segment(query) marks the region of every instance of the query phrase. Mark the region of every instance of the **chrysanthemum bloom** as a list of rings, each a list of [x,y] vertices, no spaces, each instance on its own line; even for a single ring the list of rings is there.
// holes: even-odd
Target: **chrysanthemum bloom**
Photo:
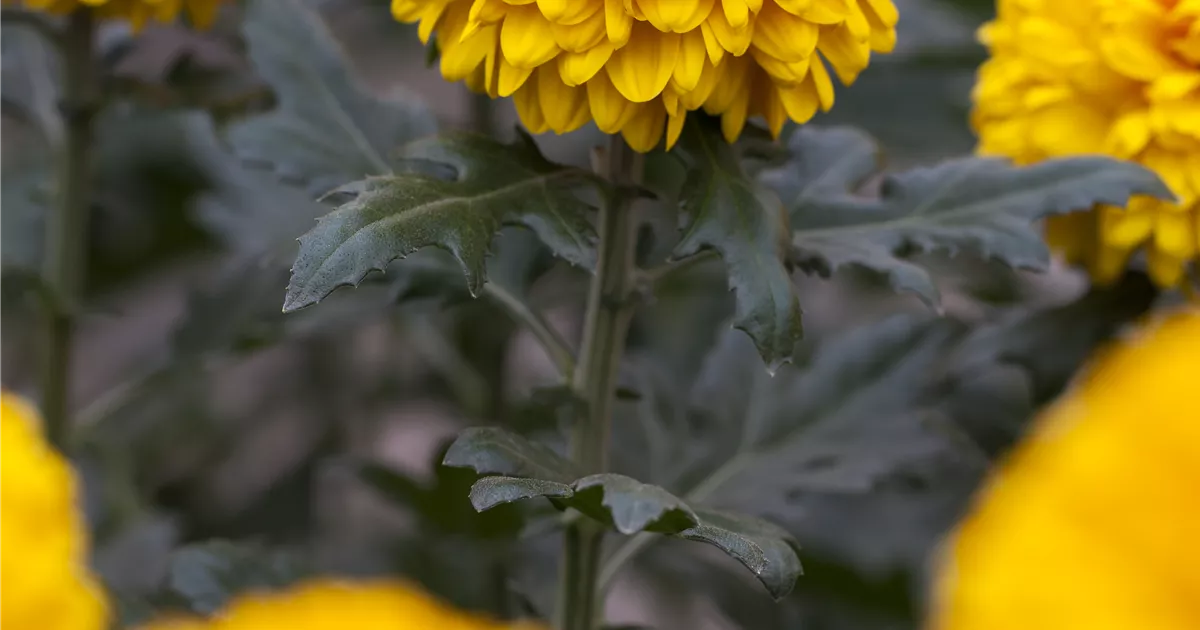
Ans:
[[[352,582],[317,580],[295,587],[287,591],[242,596],[208,620],[189,618],[175,618],[149,623],[140,630],[427,630],[536,630],[537,626],[520,623],[502,623],[451,608],[410,584],[392,581]]]
[[[1142,196],[1131,200],[1127,208],[1101,206],[1092,211],[1050,219],[1047,231],[1048,242],[1072,262],[1087,265],[1096,281],[1107,282],[1118,276],[1135,250],[1145,247],[1150,274],[1162,286],[1177,286],[1183,278],[1186,266],[1200,251],[1200,3],[1193,0],[999,0],[997,21],[985,26],[981,36],[993,55],[981,70],[975,94],[974,123],[983,153],[1006,156],[1025,164],[1048,158],[1079,154],[1103,154],[1136,161],[1157,172],[1179,199],[1175,203]]]
[[[1031,435],[1000,469],[948,545],[937,587],[931,630],[1193,630],[1200,627],[1200,413],[1196,389],[1200,374],[1200,309],[1175,314],[1106,353],[1078,385],[1043,416]]]
[[[57,14],[67,14],[82,6],[92,7],[99,18],[107,19],[128,20],[135,30],[141,29],[147,22],[154,21],[165,23],[171,23],[176,21],[181,12],[186,11],[188,18],[192,24],[199,28],[207,28],[212,24],[223,0],[3,0],[4,5],[18,5],[34,10]]]
[[[107,607],[101,590],[87,570],[87,538],[77,503],[76,480],[68,463],[44,442],[37,413],[24,401],[5,392],[0,397],[0,626],[5,630],[104,630],[108,623]]]
[[[847,85],[868,65],[871,52],[887,52],[893,48],[898,14],[891,0],[392,0],[392,14],[402,22],[420,22],[419,35],[426,43],[435,32],[443,77],[494,97],[513,96],[522,122],[533,132],[568,133],[593,119],[604,133],[621,133],[632,148],[644,152],[656,147],[665,132],[668,149],[679,136],[687,112],[701,108],[721,118],[726,140],[736,140],[749,116],[761,116],[776,135],[787,118],[802,123],[834,103],[830,69]]]

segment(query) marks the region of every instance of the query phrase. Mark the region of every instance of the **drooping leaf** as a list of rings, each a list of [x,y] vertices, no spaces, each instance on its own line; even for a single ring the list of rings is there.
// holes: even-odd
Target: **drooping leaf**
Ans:
[[[798,555],[799,545],[790,533],[777,525],[761,519],[740,514],[708,509],[696,509],[700,524],[677,534],[683,538],[712,544],[739,561],[757,577],[776,600],[782,599],[790,593],[798,577],[803,573]]]
[[[1044,216],[1089,208],[1098,203],[1122,205],[1135,193],[1169,198],[1170,192],[1154,174],[1141,166],[1101,157],[1080,157],[1047,161],[1027,167],[1015,167],[1003,160],[988,158],[961,159],[886,177],[879,198],[867,198],[821,190],[799,199],[789,209],[793,234],[791,258],[803,268],[827,275],[846,265],[865,267],[886,276],[896,291],[911,291],[933,306],[939,301],[939,292],[928,271],[906,257],[916,253],[940,251],[952,254],[963,252],[1002,262],[1017,269],[1043,270],[1049,262],[1049,252],[1033,223]],[[797,187],[795,180],[810,170],[800,157],[797,165],[771,172],[767,180]],[[820,146],[816,141],[795,148],[800,151]],[[838,153],[826,159],[838,160]]]
[[[481,479],[471,488],[471,500],[476,509],[483,510],[509,502],[538,497],[550,498],[561,507],[571,507],[626,534],[644,531],[675,533],[696,525],[697,520],[689,505],[660,487],[642,483],[624,475],[605,473],[579,477],[572,463],[544,446],[501,429],[484,427],[467,429],[452,445],[443,461],[444,466],[469,468],[488,476]]]
[[[520,136],[512,146],[471,134],[455,134],[416,142],[405,148],[404,157],[417,165],[442,165],[454,170],[457,176],[447,180],[422,171],[366,179],[335,190],[353,198],[322,218],[316,227],[302,238],[284,306],[289,312],[318,302],[338,287],[357,284],[372,270],[382,270],[386,264],[429,245],[449,251],[460,262],[471,295],[477,295],[487,280],[485,262],[493,236],[505,224],[521,224],[533,230],[550,249],[570,262],[590,268],[593,264],[595,232],[587,217],[591,207],[577,196],[576,189],[583,185],[600,186],[588,172],[553,164],[544,158],[528,136]]]
[[[640,482],[627,476],[611,473],[602,473],[578,479],[573,485],[576,494],[567,503],[580,511],[598,520],[611,522],[615,529],[621,533],[628,535],[643,531],[666,533],[676,533],[695,526],[698,521],[694,512],[687,504],[661,487]]]
[[[436,131],[435,118],[427,107],[413,97],[395,92],[387,100],[370,94],[356,75],[339,43],[310,4],[297,0],[255,0],[249,4],[243,29],[255,69],[277,93],[278,109],[230,128],[229,139],[236,152],[245,159],[268,164],[283,178],[303,184],[312,195],[320,194],[344,183],[392,172],[391,156],[404,143]]]
[[[736,316],[733,325],[750,335],[771,372],[788,360],[802,333],[801,312],[796,294],[783,259],[788,234],[786,213],[775,194],[747,177],[738,161],[737,154],[707,121],[693,121],[685,129],[681,145],[691,159],[691,167],[681,195],[681,204],[688,222],[672,256],[680,258],[696,254],[703,249],[713,248],[722,256],[728,271],[729,284],[736,294]]]
[[[572,497],[574,493],[573,486],[553,481],[503,476],[487,476],[478,481],[470,488],[470,500],[475,509],[481,511],[489,510],[497,506],[517,501],[539,497],[555,499],[563,499]]]

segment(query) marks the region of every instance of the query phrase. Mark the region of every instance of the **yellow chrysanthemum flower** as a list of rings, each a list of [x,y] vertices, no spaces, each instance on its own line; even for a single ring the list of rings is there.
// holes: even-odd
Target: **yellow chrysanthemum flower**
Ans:
[[[1178,197],[1177,203],[1138,196],[1125,208],[1102,206],[1088,212],[1050,219],[1046,235],[1051,245],[1073,262],[1087,265],[1098,282],[1107,282],[1120,275],[1133,251],[1145,246],[1150,273],[1161,286],[1177,286],[1183,279],[1186,265],[1200,252],[1200,1],[1186,0],[998,0],[998,19],[985,27],[981,34],[993,57],[982,67],[974,96],[976,107],[973,117],[982,153],[1006,156],[1025,164],[1049,158],[1077,154],[1105,154],[1138,162],[1156,171]]]
[[[845,85],[851,83],[868,64],[871,52],[887,52],[893,48],[898,14],[891,0],[392,0],[392,14],[402,22],[420,22],[419,35],[425,43],[436,31],[443,77],[452,81],[464,80],[471,89],[497,97],[513,96],[522,122],[533,132],[569,133],[593,119],[604,133],[621,133],[632,148],[644,152],[654,148],[665,134],[668,149],[679,136],[687,112],[700,109],[721,117],[726,140],[736,140],[749,116],[761,116],[776,135],[787,118],[801,123],[833,105],[833,88],[826,62]]]
[[[210,619],[176,618],[157,621],[144,626],[141,630],[377,630],[536,630],[538,626],[522,623],[502,623],[455,609],[433,598],[424,591],[406,583],[391,581],[381,581],[357,583],[327,580],[319,580],[298,586],[288,591],[242,596]]]
[[[151,21],[166,23],[174,23],[182,11],[186,11],[190,22],[198,28],[207,28],[213,23],[223,0],[3,0],[3,5],[16,5],[39,11],[62,15],[67,14],[82,6],[92,7],[98,17],[105,19],[128,20],[135,30],[139,30]]]
[[[1171,316],[1103,356],[1082,382],[1046,413],[1032,434],[999,470],[946,549],[931,623],[932,630],[1193,630],[1200,627],[1200,397],[1200,310],[1193,309]]]
[[[16,396],[4,392],[0,397],[0,626],[5,630],[102,630],[108,626],[107,607],[102,591],[87,570],[87,538],[77,505],[76,482],[70,465],[43,440],[38,415],[30,405]]]

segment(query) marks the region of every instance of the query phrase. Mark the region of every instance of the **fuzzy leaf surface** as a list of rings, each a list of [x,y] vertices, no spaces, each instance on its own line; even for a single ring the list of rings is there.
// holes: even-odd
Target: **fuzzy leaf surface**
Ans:
[[[787,217],[776,194],[746,176],[739,162],[737,152],[721,139],[719,131],[702,122],[694,122],[685,129],[681,145],[692,161],[681,195],[681,205],[688,222],[672,256],[680,259],[707,249],[717,250],[726,265],[730,288],[735,292],[736,306],[734,325],[752,338],[769,370],[773,371],[788,360],[802,333],[801,311],[796,293],[783,259],[787,238]]]
[[[792,590],[796,581],[803,572],[798,554],[799,545],[790,533],[769,521],[746,515],[709,509],[696,509],[699,524],[678,534],[682,538],[714,545],[737,560],[753,573],[776,601],[786,597]]]
[[[443,248],[457,260],[465,274],[470,295],[477,295],[487,280],[486,263],[493,237],[505,225],[522,225],[531,229],[553,252],[574,264],[591,268],[595,258],[595,232],[588,218],[591,207],[576,195],[582,185],[599,185],[589,173],[546,161],[528,136],[521,136],[510,146],[473,134],[455,134],[418,141],[407,146],[403,155],[412,165],[440,165],[454,170],[455,176],[447,180],[424,169],[358,181],[336,189],[333,194],[351,198],[318,222],[318,226],[302,237],[283,309],[289,312],[316,303],[341,286],[357,285],[372,270],[383,270],[388,263],[428,246]]]
[[[1136,164],[1100,157],[1079,157],[1047,161],[1023,168],[995,158],[958,159],[885,177],[877,199],[818,190],[816,195],[803,195],[789,208],[792,233],[792,258],[800,267],[827,275],[846,265],[862,266],[886,276],[894,290],[912,292],[933,306],[940,301],[939,291],[927,270],[906,258],[917,253],[941,251],[953,255],[962,252],[1002,262],[1016,269],[1042,270],[1047,266],[1051,257],[1034,222],[1046,216],[1091,208],[1094,204],[1124,205],[1132,195],[1143,194],[1169,199],[1170,192],[1154,173]],[[772,181],[787,180],[779,172],[771,172]],[[803,164],[794,168],[802,174],[806,169]]]

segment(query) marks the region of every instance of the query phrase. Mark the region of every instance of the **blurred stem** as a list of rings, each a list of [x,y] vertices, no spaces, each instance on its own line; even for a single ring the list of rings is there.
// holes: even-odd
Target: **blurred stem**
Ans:
[[[611,136],[607,150],[597,161],[597,173],[615,184],[613,192],[599,212],[599,258],[589,292],[580,357],[571,383],[578,396],[587,403],[584,417],[577,419],[571,434],[571,458],[587,473],[603,472],[607,467],[611,410],[614,402],[618,370],[634,308],[637,281],[634,259],[637,224],[629,195],[622,191],[641,179],[642,156],[632,151],[619,136]],[[598,596],[598,578],[604,529],[591,519],[575,519],[565,530],[556,626],[560,630],[592,630],[597,627],[603,605]]]
[[[554,363],[563,379],[571,380],[575,366],[575,358],[569,345],[553,327],[539,314],[533,310],[523,301],[494,282],[484,284],[483,293],[504,309],[517,323],[524,324],[539,342],[543,349]]]
[[[82,6],[68,16],[61,42],[63,76],[61,109],[64,122],[64,141],[60,149],[60,174],[58,180],[58,200],[47,217],[45,233],[44,280],[54,298],[48,310],[41,388],[41,405],[49,441],[60,449],[66,450],[70,425],[69,408],[69,391],[72,338],[82,297],[85,268],[90,197],[90,150],[93,122],[99,103],[99,92],[93,55],[95,24],[92,9]]]

